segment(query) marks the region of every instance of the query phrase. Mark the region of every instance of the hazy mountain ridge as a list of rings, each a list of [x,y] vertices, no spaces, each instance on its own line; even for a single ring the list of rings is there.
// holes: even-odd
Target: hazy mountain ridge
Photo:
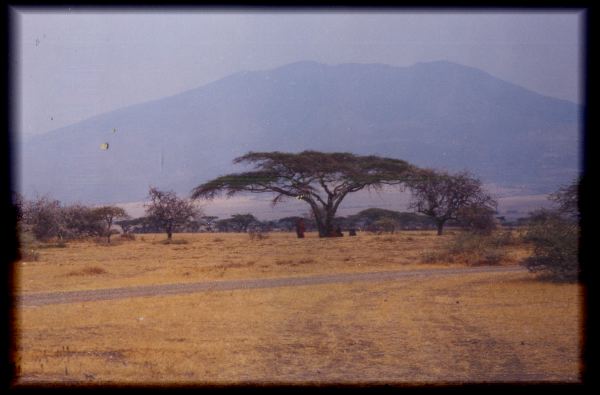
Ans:
[[[468,169],[487,182],[508,186],[527,185],[532,192],[549,192],[575,175],[578,167],[578,120],[581,109],[576,104],[543,96],[494,77],[480,70],[447,62],[420,63],[405,68],[378,64],[346,64],[330,66],[312,62],[298,62],[267,71],[240,72],[210,84],[172,96],[119,109],[33,138],[23,144],[23,190],[28,195],[47,193],[64,201],[101,202],[134,201],[144,199],[149,185],[175,189],[179,193],[188,194],[195,185],[226,172],[240,170],[231,164],[232,159],[250,150],[300,151],[306,149],[377,154],[405,159],[417,165],[457,170]],[[109,150],[100,150],[101,143],[109,143]]]

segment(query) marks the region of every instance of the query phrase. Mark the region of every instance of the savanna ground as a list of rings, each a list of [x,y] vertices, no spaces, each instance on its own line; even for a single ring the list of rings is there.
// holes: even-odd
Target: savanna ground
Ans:
[[[76,384],[295,384],[326,383],[365,384],[375,383],[404,384],[474,382],[578,382],[580,378],[582,299],[579,285],[540,281],[526,271],[412,277],[393,281],[340,283],[191,293],[37,306],[20,306],[15,315],[17,384],[71,383]],[[42,248],[37,261],[17,263],[16,295],[225,280],[297,277],[339,273],[460,268],[467,257],[454,256],[454,262],[442,262],[444,247],[460,234],[454,231],[440,237],[429,231],[405,231],[394,234],[321,239],[309,232],[306,239],[297,239],[293,233],[270,233],[266,239],[252,239],[246,234],[175,234],[175,244],[162,244],[165,235],[138,235],[134,241],[117,241],[111,247],[90,242],[70,242],[63,248]],[[502,247],[501,265],[515,265],[531,252],[528,246],[516,242]]]

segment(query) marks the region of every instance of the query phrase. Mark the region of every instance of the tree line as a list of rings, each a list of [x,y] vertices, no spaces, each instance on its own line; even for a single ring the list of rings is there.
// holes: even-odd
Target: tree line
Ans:
[[[419,168],[403,160],[376,156],[362,156],[350,153],[326,153],[315,151],[305,151],[298,153],[270,152],[251,152],[234,159],[234,163],[253,167],[252,170],[222,176],[199,185],[193,189],[189,199],[179,197],[172,191],[164,191],[151,187],[148,194],[149,201],[146,205],[146,217],[131,219],[123,209],[115,206],[89,207],[79,204],[64,206],[60,202],[46,197],[31,202],[18,198],[16,202],[21,225],[41,241],[52,238],[67,239],[94,236],[105,237],[108,244],[115,231],[112,225],[120,225],[124,233],[165,232],[169,240],[177,231],[238,231],[284,229],[292,230],[299,217],[288,217],[275,221],[260,222],[251,214],[235,214],[226,219],[203,215],[194,204],[194,200],[210,200],[221,194],[229,197],[239,193],[266,193],[271,195],[273,206],[291,198],[305,202],[311,210],[302,218],[308,230],[315,229],[321,237],[338,236],[340,227],[392,232],[403,227],[422,228],[434,227],[441,236],[446,225],[455,224],[476,232],[489,233],[494,229],[497,203],[483,188],[481,181],[467,172],[451,173],[438,170]],[[535,244],[535,254],[524,263],[531,271],[557,269],[563,277],[572,277],[576,271],[579,232],[577,199],[578,181],[554,193],[551,198],[559,207],[555,210],[544,210],[534,213],[529,220],[528,240]],[[363,190],[381,190],[388,186],[411,191],[409,208],[415,212],[403,213],[380,209],[369,209],[348,217],[337,216],[337,212],[343,200],[350,194]]]
[[[486,227],[492,223],[497,206],[496,201],[483,190],[481,181],[464,171],[454,175],[447,172],[420,168],[402,160],[371,155],[363,156],[350,153],[326,153],[315,151],[304,151],[299,153],[271,152],[251,152],[234,159],[234,163],[252,166],[253,170],[225,175],[199,185],[192,192],[192,198],[210,200],[222,194],[229,197],[241,193],[266,193],[272,195],[272,204],[276,205],[288,199],[295,199],[305,202],[309,206],[320,237],[335,237],[336,215],[342,201],[350,194],[363,190],[381,190],[387,186],[395,186],[400,189],[408,188],[412,193],[411,209],[434,219],[439,236],[443,233],[444,226],[450,221],[470,222],[473,227]]]
[[[204,216],[194,204],[194,200],[211,199],[221,193],[230,196],[239,193],[271,193],[274,205],[291,198],[306,202],[310,208],[310,214],[304,219],[309,229],[316,229],[321,237],[334,236],[334,228],[353,227],[392,231],[410,222],[413,228],[428,228],[434,223],[440,236],[446,224],[452,221],[483,229],[492,226],[496,203],[483,189],[479,180],[465,172],[454,175],[444,172],[418,168],[403,160],[373,156],[362,156],[349,153],[326,153],[314,151],[305,151],[300,153],[252,152],[235,159],[234,163],[255,165],[253,171],[226,175],[197,186],[192,192],[191,199],[180,198],[172,191],[163,191],[150,186],[145,217],[133,219],[121,208],[114,206],[90,208],[81,204],[65,205],[46,196],[30,202],[19,198],[17,204],[25,227],[31,229],[36,238],[43,240],[52,238],[69,239],[93,236],[105,236],[108,243],[115,232],[112,225],[119,225],[124,233],[165,232],[169,240],[175,231],[197,231],[201,229],[224,231],[246,231],[252,227],[261,230],[293,226],[290,218],[284,219],[283,223],[258,221],[252,214],[235,214],[226,219]],[[391,212],[373,211],[370,217],[364,213],[358,216],[342,217],[336,215],[340,204],[349,194],[363,190],[381,190],[385,185],[411,189],[413,199],[409,207],[431,220],[424,220],[409,213],[402,215]]]

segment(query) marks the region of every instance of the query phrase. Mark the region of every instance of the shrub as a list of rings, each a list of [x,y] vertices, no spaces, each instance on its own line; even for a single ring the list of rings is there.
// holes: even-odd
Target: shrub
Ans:
[[[39,253],[34,250],[34,249],[30,248],[20,249],[20,260],[22,261],[29,262],[38,261],[39,259]]]
[[[561,281],[576,281],[579,274],[578,251],[579,228],[577,222],[556,212],[544,210],[532,215],[524,240],[533,244],[534,248],[533,254],[522,262],[522,265],[532,272],[539,272],[546,275],[551,279]]]
[[[499,265],[506,256],[506,254],[502,247],[504,246],[506,236],[488,235],[476,232],[461,232],[442,248],[442,251],[438,252],[427,251],[421,255],[422,261],[427,263],[438,262],[452,263],[457,262],[461,262],[471,266],[478,265]]]
[[[257,240],[263,240],[268,238],[269,237],[267,233],[259,231],[249,231],[248,233],[250,240],[256,241]]]
[[[116,246],[122,244],[122,240],[116,240],[109,242],[108,242],[107,238],[103,237],[95,237],[94,239],[93,237],[93,242],[98,245],[107,247]]]
[[[124,233],[119,236],[120,241],[121,240],[126,241],[132,241],[136,239],[135,235],[131,233]]]

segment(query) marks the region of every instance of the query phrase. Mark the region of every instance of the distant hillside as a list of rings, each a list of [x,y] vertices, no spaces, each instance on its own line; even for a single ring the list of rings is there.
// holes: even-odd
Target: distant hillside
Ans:
[[[522,188],[524,193],[545,193],[570,180],[578,170],[579,118],[580,108],[574,103],[543,96],[494,77],[480,70],[447,62],[420,63],[410,67],[395,67],[378,64],[345,64],[332,66],[311,62],[299,62],[267,71],[241,72],[207,85],[173,96],[116,110],[33,138],[22,146],[22,190],[28,196],[47,193],[66,202],[78,201],[86,203],[136,201],[144,199],[149,185],[172,189],[187,195],[193,187],[211,178],[240,168],[231,164],[233,158],[251,150],[301,151],[307,149],[375,154],[404,159],[417,165],[455,170],[468,169],[487,182],[510,188]],[[108,150],[99,148],[108,142]]]

